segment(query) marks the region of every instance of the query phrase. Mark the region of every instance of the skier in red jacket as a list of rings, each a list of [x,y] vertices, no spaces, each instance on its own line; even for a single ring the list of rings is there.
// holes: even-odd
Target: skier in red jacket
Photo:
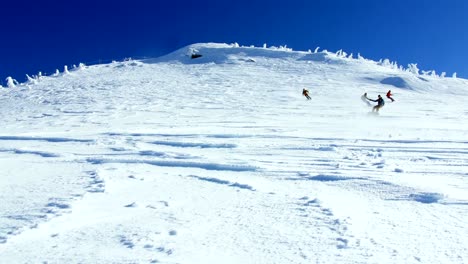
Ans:
[[[391,91],[392,90],[389,90],[386,95],[386,97],[392,101],[393,103],[394,101],[394,99],[390,96],[392,96]]]

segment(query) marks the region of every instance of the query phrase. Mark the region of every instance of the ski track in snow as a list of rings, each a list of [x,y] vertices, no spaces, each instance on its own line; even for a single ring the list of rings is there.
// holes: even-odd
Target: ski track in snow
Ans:
[[[95,66],[56,78],[46,78],[32,87],[18,87],[0,94],[6,106],[0,115],[5,125],[0,138],[0,163],[6,169],[2,174],[0,217],[0,257],[6,262],[117,263],[439,263],[462,263],[468,261],[467,219],[468,207],[468,141],[464,140],[468,134],[466,109],[444,108],[444,104],[414,105],[412,100],[426,95],[411,89],[423,86],[416,80],[393,76],[374,65],[336,64],[318,57],[301,62],[257,57],[254,64],[237,53],[231,55],[231,63],[213,64],[142,63],[134,61]],[[384,107],[380,117],[370,117],[359,99],[362,87],[371,92],[382,92],[391,85],[397,101]],[[311,103],[300,97],[300,87],[313,85]],[[355,102],[339,92],[334,91],[339,87],[346,87],[357,96]]]

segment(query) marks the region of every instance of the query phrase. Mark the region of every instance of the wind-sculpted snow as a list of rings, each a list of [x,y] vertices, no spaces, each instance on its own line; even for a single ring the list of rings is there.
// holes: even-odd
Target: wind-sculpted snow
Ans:
[[[225,180],[221,180],[217,178],[205,177],[201,177],[193,175],[189,176],[203,181],[206,181],[214,183],[226,185],[232,187],[254,191],[254,189],[250,186],[246,184],[236,183],[238,182],[232,183],[230,182]]]
[[[93,140],[85,139],[62,138],[60,137],[35,137],[15,136],[0,136],[0,140],[11,141],[38,141],[57,142],[93,142]]]
[[[463,79],[445,78],[402,71],[386,61],[378,63],[339,52],[298,52],[285,48],[259,48],[210,43],[192,45],[161,58],[141,61],[130,60],[73,69],[55,76],[42,76],[33,82],[1,90],[0,183],[0,263],[376,263],[468,263],[468,105],[468,82]],[[360,99],[365,92],[372,100],[391,89],[396,102],[387,101],[377,115],[368,115],[372,108]],[[300,94],[303,88],[309,89],[311,100],[307,100]],[[191,54],[203,55],[192,60]]]
[[[110,159],[88,158],[87,161],[94,164],[115,163],[120,163],[124,164],[129,163],[142,163],[156,166],[167,167],[197,168],[208,170],[216,170],[239,171],[254,171],[258,169],[254,166],[242,165],[236,165],[224,164],[195,162],[173,161],[167,161],[145,160],[140,160]]]
[[[52,158],[53,157],[59,157],[61,156],[53,153],[41,151],[26,150],[16,149],[0,149],[0,152],[11,152],[17,154],[25,154],[38,155],[42,157]]]
[[[171,146],[175,147],[190,148],[196,147],[203,148],[234,148],[237,146],[234,144],[222,144],[204,143],[200,143],[184,142],[180,142],[162,141],[153,141],[152,144],[161,145]]]

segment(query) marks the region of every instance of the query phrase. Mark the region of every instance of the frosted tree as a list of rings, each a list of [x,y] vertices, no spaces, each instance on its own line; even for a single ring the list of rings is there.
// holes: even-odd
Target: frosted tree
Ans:
[[[187,53],[188,56],[190,57],[195,54],[198,54],[199,52],[197,49],[193,48],[189,48],[188,52]],[[123,60],[125,61],[129,60],[127,59],[127,58]]]
[[[446,76],[446,72],[442,72],[440,76],[441,78],[445,78]]]
[[[86,67],[87,66],[83,63],[79,63],[78,69],[79,68],[81,70],[85,69]]]
[[[452,78],[456,78],[455,79],[457,78],[457,73],[455,71],[452,76]]]
[[[353,59],[353,53],[351,53],[348,57],[349,59]]]
[[[27,73],[26,76],[29,84],[36,84],[37,83],[37,79],[35,78],[30,77]]]
[[[17,86],[16,85],[19,83],[16,80],[9,76],[9,77],[6,78],[7,83],[7,87],[9,88],[13,88]]]
[[[287,45],[281,46],[280,44],[279,50],[288,51],[292,51],[292,49],[287,47]]]
[[[320,48],[321,47],[316,47],[316,50],[315,48],[314,53],[318,53]]]
[[[238,43],[236,42],[232,44],[232,47],[237,48],[239,48],[240,47]]]
[[[391,68],[391,63],[389,59],[386,59],[382,60],[382,58],[379,62],[379,66],[380,65]]]
[[[358,60],[364,60],[364,56],[363,58],[359,52],[357,56]]]
[[[64,67],[64,72],[62,73],[66,74],[69,74],[68,67],[66,64]]]
[[[264,50],[265,49],[267,48],[267,44],[265,42],[263,45]]]
[[[413,64],[413,63],[409,64],[408,65],[408,71],[414,74],[419,75],[419,70],[416,63]]]
[[[431,76],[436,77],[437,77],[437,75],[435,71],[436,70],[432,70],[430,73]]]
[[[334,54],[338,57],[342,57],[343,53],[343,50],[339,49],[341,50],[339,50]]]
[[[59,76],[60,73],[58,69],[56,69],[55,73],[51,76]]]

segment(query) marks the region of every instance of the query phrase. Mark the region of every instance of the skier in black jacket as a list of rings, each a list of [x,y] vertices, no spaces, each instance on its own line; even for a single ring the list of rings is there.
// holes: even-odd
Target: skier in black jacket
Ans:
[[[385,102],[381,96],[379,94],[378,97],[376,100],[370,99],[368,97],[368,100],[375,102],[377,102],[377,105],[373,107],[372,113],[373,112],[379,112],[379,109],[383,107],[385,103]]]

